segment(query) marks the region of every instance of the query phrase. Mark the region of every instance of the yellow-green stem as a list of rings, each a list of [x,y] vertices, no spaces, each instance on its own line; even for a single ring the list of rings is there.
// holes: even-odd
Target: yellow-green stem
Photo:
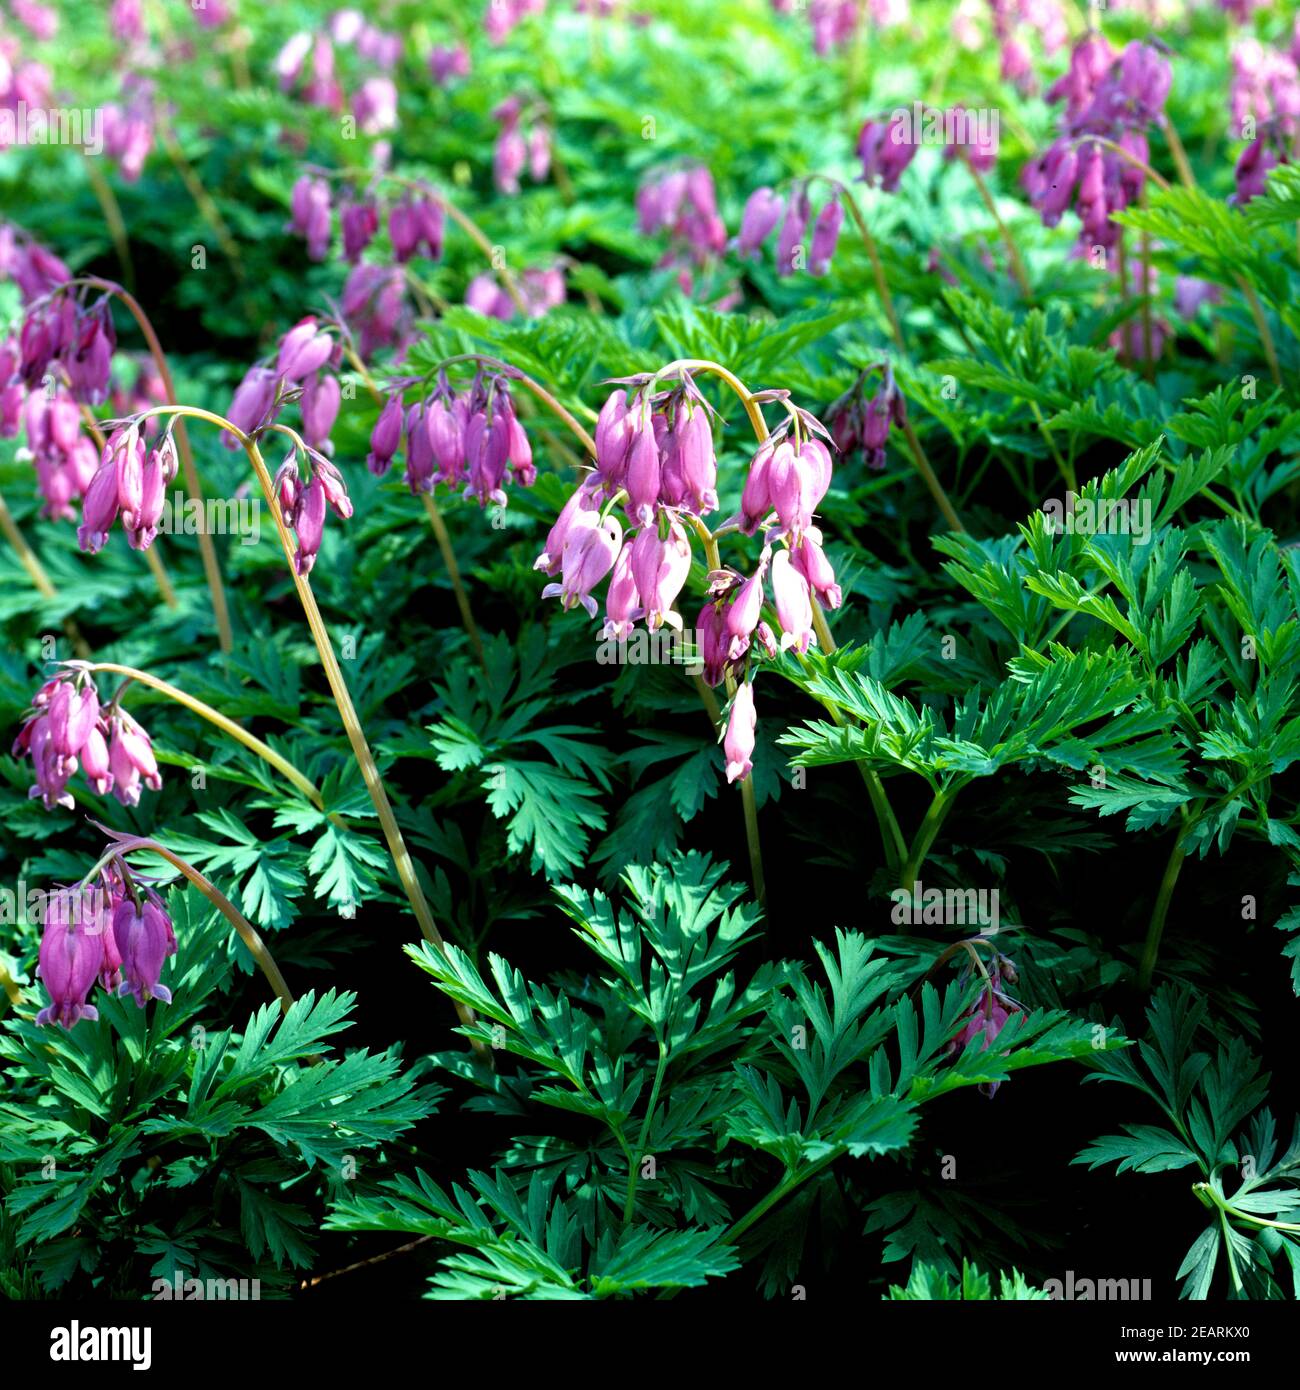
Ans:
[[[94,162],[94,157],[87,154],[84,163],[88,181],[98,201],[120,265],[125,282],[129,288],[134,288],[134,270],[130,250],[127,230],[118,201],[111,187]]]
[[[276,499],[274,484],[256,441],[225,418],[196,407],[154,407],[140,417],[182,415],[207,421],[229,432],[245,450],[271,512],[291,576],[355,758],[377,814],[392,860],[424,939],[445,954],[445,945],[422,889],[404,839],[336,657],[328,632],[308,580],[297,572],[295,546]],[[457,1003],[457,1014],[466,1026],[474,1024],[473,1012]],[[476,1051],[487,1051],[480,1041],[472,1041]]]
[[[486,656],[480,632],[473,615],[467,590],[464,585],[447,527],[431,491],[420,494],[440,551],[455,597],[462,623],[469,638],[480,666],[486,666]]]
[[[283,1012],[287,1012],[295,1001],[271,953],[254,927],[202,873],[156,840],[140,838],[121,842],[117,851],[124,856],[136,851],[152,852],[173,866],[211,902],[231,924],[249,951],[279,1001]]]
[[[316,785],[287,759],[238,724],[209,705],[168,682],[139,669],[115,663],[89,663],[86,669],[92,674],[100,672],[122,675],[129,680],[156,690],[199,716],[247,748],[280,773],[319,809],[323,809],[322,795]]]

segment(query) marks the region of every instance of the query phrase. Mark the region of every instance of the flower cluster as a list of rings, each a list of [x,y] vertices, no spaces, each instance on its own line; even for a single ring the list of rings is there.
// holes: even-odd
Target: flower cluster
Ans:
[[[342,475],[326,455],[333,447],[329,436],[339,412],[342,390],[336,373],[343,352],[329,325],[323,325],[313,316],[306,316],[282,337],[274,365],[259,362],[250,368],[235,393],[226,418],[244,434],[255,438],[272,428],[283,405],[297,401],[301,415],[301,446],[296,439],[274,479],[275,496],[286,524],[296,537],[295,569],[303,577],[311,571],[320,548],[328,509],[345,520],[354,510]],[[228,448],[241,447],[236,437],[226,431],[221,438]]]
[[[860,131],[857,146],[857,153],[863,167],[862,180],[870,186],[878,186],[885,192],[896,192],[903,173],[915,157],[919,146],[913,137],[903,113],[894,115],[887,121],[867,121]]]
[[[1022,172],[1022,183],[1046,226],[1056,226],[1073,201],[1082,225],[1080,252],[1096,246],[1108,249],[1116,246],[1121,232],[1111,216],[1139,199],[1146,176],[1139,166],[1148,162],[1147,126],[1161,117],[1173,78],[1169,62],[1153,44],[1133,41],[1117,56],[1101,34],[1089,31],[1074,48],[1066,74],[1046,93],[1051,102],[1065,101],[1060,134],[1055,142]],[[1127,152],[1131,160],[1087,137],[1102,137]]]
[[[1050,57],[1068,41],[1069,31],[1063,10],[1057,0],[988,0],[996,40],[999,46],[1001,77],[1027,94],[1036,90],[1036,84],[1031,46],[1032,36],[1036,35],[1044,53]],[[956,23],[960,42],[967,37],[961,26],[971,21],[959,12]]]
[[[157,891],[131,874],[124,861],[117,857],[101,870],[97,886],[58,890],[51,897],[39,950],[38,974],[51,1001],[35,1018],[38,1025],[56,1024],[69,1029],[83,1018],[96,1022],[99,1012],[88,1000],[96,982],[108,995],[132,996],[140,1009],[152,998],[170,1004],[171,993],[160,981],[164,961],[178,950],[173,924]]]
[[[759,187],[747,200],[742,216],[741,228],[734,243],[737,254],[751,259],[780,223],[776,252],[777,273],[783,276],[805,269],[815,276],[824,275],[829,268],[838,242],[844,215],[840,191],[835,187],[814,221],[811,209],[810,180],[801,180],[792,187],[788,208],[784,197],[767,187]],[[811,223],[812,229],[810,243],[807,234]]]
[[[542,108],[535,104],[527,105],[521,97],[513,96],[498,104],[491,114],[501,127],[494,147],[493,172],[495,186],[502,194],[513,196],[520,192],[520,175],[526,168],[533,183],[543,183],[549,175],[552,155],[551,133]]]
[[[546,7],[546,0],[487,0],[486,12],[484,18],[484,31],[489,41],[495,45],[501,45],[517,25],[530,14],[542,14]]]
[[[1280,164],[1291,163],[1300,117],[1300,19],[1289,55],[1269,48],[1250,37],[1235,45],[1232,55],[1233,77],[1230,96],[1231,114],[1235,133],[1249,141],[1238,158],[1235,168],[1236,189],[1231,201],[1242,206],[1265,191],[1268,173]]]
[[[879,470],[885,467],[885,448],[892,424],[902,424],[905,418],[905,401],[895,382],[891,365],[886,361],[862,372],[852,387],[830,405],[826,413],[826,420],[834,443],[845,459],[859,452],[868,469]],[[865,389],[869,378],[878,370],[882,378],[875,392],[869,398]]]
[[[40,388],[27,392],[21,411],[28,447],[37,475],[38,486],[44,502],[42,513],[50,519],[71,521],[77,519],[73,504],[83,498],[99,466],[99,453],[92,439],[83,432],[80,410],[70,393],[57,387],[52,395]],[[15,383],[0,394],[0,435],[13,435],[17,421],[11,420],[9,402],[23,394],[22,384]],[[12,348],[0,346],[0,376],[8,374],[14,362]]]
[[[341,10],[332,16],[327,30],[316,32],[300,31],[288,38],[275,59],[275,70],[281,91],[297,94],[306,104],[341,113],[349,102],[338,76],[336,47],[353,49],[361,60],[379,70],[363,79],[351,99],[351,112],[361,133],[375,137],[395,130],[398,123],[398,90],[389,74],[400,60],[403,46],[400,35],[384,31],[370,24],[357,10]]]
[[[31,710],[14,743],[13,755],[32,759],[35,781],[29,796],[40,797],[47,810],[59,805],[73,810],[76,804],[66,786],[79,767],[97,795],[113,794],[125,807],[138,805],[142,787],[159,790],[161,778],[148,733],[120,706],[120,697],[103,707],[93,678],[82,665],[68,662],[68,669],[44,684],[33,697]]]
[[[471,70],[471,61],[468,48],[461,42],[453,46],[434,45],[428,56],[428,66],[430,75],[436,86],[445,86],[454,78],[462,78],[468,76]]]
[[[119,173],[126,183],[135,183],[141,175],[145,161],[154,148],[156,123],[154,85],[151,81],[128,74],[123,82],[122,101],[105,104],[102,109],[104,154],[117,163]]]
[[[501,371],[478,372],[468,390],[457,392],[441,372],[432,390],[407,406],[402,391],[394,391],[381,411],[373,431],[367,465],[377,477],[386,474],[404,440],[405,480],[412,493],[432,492],[437,483],[460,488],[484,508],[490,502],[503,507],[508,504],[507,483],[531,486],[537,477],[530,442],[519,421],[510,392],[510,377]]]
[[[567,292],[564,262],[557,262],[548,268],[532,267],[526,269],[516,278],[515,282],[528,317],[541,317],[552,307],[565,303]],[[486,315],[508,322],[517,312],[515,301],[492,272],[481,272],[470,281],[465,292],[466,305]]]
[[[664,387],[662,375],[633,377],[607,398],[596,423],[596,467],[572,495],[552,527],[534,567],[551,578],[542,597],[559,597],[565,609],[581,605],[594,618],[599,610],[592,591],[608,576],[603,637],[625,640],[640,619],[651,632],[665,625],[680,629],[683,621],[674,608],[692,567],[690,536],[700,519],[718,510],[717,465],[709,407],[685,369],[676,381]],[[808,413],[791,407],[789,419],[759,447],[749,466],[738,513],[721,528],[752,536],[763,532],[760,559],[751,576],[724,567],[710,571],[708,592],[696,625],[705,680],[712,685],[739,678],[724,739],[729,782],[746,777],[751,769],[756,723],[749,661],[788,648],[804,653],[813,639],[813,597],[830,608],[840,604],[840,592],[812,518],[831,481],[832,465],[824,428]],[[768,581],[781,634],[780,643],[762,616]],[[621,502],[628,528],[613,514]]]
[[[166,490],[178,473],[178,460],[170,426],[156,446],[148,445],[139,421],[127,421],[109,434],[97,468],[87,485],[82,501],[82,522],[78,529],[78,542],[85,551],[96,554],[105,544],[119,514],[131,548],[147,550],[156,538],[165,508]]]
[[[671,245],[659,262],[660,267],[680,266],[679,281],[684,293],[690,293],[694,281],[689,266],[704,266],[725,248],[727,238],[725,226],[718,212],[714,182],[709,169],[699,165],[684,169],[677,169],[656,175],[639,188],[636,198],[639,231],[646,236],[668,233]]]
[[[975,1040],[982,1038],[981,1051],[987,1051],[1013,1016],[1024,1013],[1024,1006],[1006,992],[1005,986],[1017,984],[1018,976],[1014,961],[994,950],[987,970],[980,973],[984,983],[983,991],[964,1016],[965,1021],[961,1030],[947,1045],[946,1052],[950,1055],[962,1052]],[[972,979],[975,943],[967,943],[971,956],[959,977],[964,986]],[[993,1082],[980,1085],[980,1092],[991,1099],[1002,1083]],[[984,938],[979,938],[978,945],[984,945]]]
[[[49,107],[51,93],[51,76],[47,67],[40,62],[22,57],[22,45],[16,37],[0,32],[0,107],[16,114],[25,111],[43,111]],[[10,132],[16,133],[18,122],[0,122],[0,151],[7,147]]]
[[[907,21],[910,15],[909,0],[870,0],[865,7],[861,0],[772,0],[772,8],[779,13],[790,13],[806,9],[812,31],[814,50],[821,57],[845,45],[853,38],[864,18],[877,27],[890,27]]]

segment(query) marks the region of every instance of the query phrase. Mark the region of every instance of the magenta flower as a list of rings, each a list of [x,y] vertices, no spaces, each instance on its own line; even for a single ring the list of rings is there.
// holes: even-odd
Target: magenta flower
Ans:
[[[862,180],[870,185],[878,184],[886,192],[896,191],[902,175],[915,156],[919,147],[909,136],[905,125],[897,115],[888,122],[867,121],[859,135],[857,152],[863,166]]]
[[[149,736],[130,715],[118,707],[108,719],[109,734],[108,745],[109,766],[113,779],[112,795],[124,806],[139,805],[142,784],[152,790],[161,790],[161,778]]]
[[[104,949],[101,924],[82,922],[81,895],[65,890],[53,895],[39,948],[38,974],[50,998],[50,1003],[35,1016],[37,1025],[57,1024],[70,1030],[81,1018],[98,1019],[97,1009],[86,1001],[104,965]]]
[[[768,187],[761,187],[751,194],[743,210],[741,228],[735,243],[737,252],[743,258],[752,259],[782,218],[785,208],[785,199]]]
[[[839,237],[844,215],[839,198],[835,197],[823,206],[814,227],[809,255],[809,270],[812,275],[820,277],[828,272]]]
[[[836,583],[834,571],[822,548],[822,535],[816,527],[810,527],[790,550],[791,564],[798,573],[802,575],[811,591],[822,605],[830,609],[838,609],[842,600],[841,587]]]
[[[118,994],[133,996],[138,1007],[143,1008],[150,997],[170,1004],[172,997],[170,990],[160,984],[159,980],[164,962],[177,948],[171,920],[150,894],[141,905],[126,896],[115,908],[112,920],[112,932],[120,959],[122,978]]]
[[[329,436],[338,415],[341,399],[341,389],[337,376],[317,373],[306,380],[299,404],[303,423],[303,439],[314,448],[325,450],[329,445]]]
[[[451,78],[468,76],[471,68],[470,53],[463,43],[453,46],[435,45],[429,55],[428,64],[431,77],[438,86],[445,86]]]
[[[331,234],[331,202],[329,186],[325,180],[304,175],[297,180],[293,187],[291,199],[291,230],[306,238],[309,258],[322,262],[328,254]]]
[[[552,576],[560,573],[564,555],[571,536],[579,536],[598,522],[599,506],[596,496],[596,484],[594,475],[572,492],[548,534],[543,550],[534,563],[534,568]]]
[[[391,394],[379,415],[371,435],[367,466],[374,475],[381,476],[386,473],[401,443],[404,419],[403,403],[400,394]]]
[[[246,435],[254,433],[265,424],[275,408],[279,390],[279,376],[274,370],[261,366],[253,366],[248,370],[236,391],[225,417]],[[234,449],[241,447],[234,435],[224,430],[221,436],[222,442],[227,448]]]
[[[340,217],[345,259],[354,266],[377,232],[379,223],[378,212],[373,201],[365,200],[345,205]]]
[[[306,316],[285,335],[281,342],[277,363],[277,373],[291,384],[301,382],[324,365],[335,354],[335,343],[329,333],[319,328],[314,316]]]
[[[601,639],[625,639],[630,635],[636,620],[643,612],[633,564],[634,545],[624,545],[614,565],[606,591],[605,622]],[[689,550],[687,564],[689,569]]]

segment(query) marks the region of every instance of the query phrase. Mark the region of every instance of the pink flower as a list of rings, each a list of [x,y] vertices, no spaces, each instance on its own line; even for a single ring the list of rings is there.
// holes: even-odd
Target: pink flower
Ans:
[[[771,576],[773,598],[782,631],[781,650],[792,649],[801,654],[805,653],[813,639],[811,599],[807,580],[792,563],[791,552],[787,549],[779,549],[772,559]]]
[[[689,576],[691,561],[690,545],[681,522],[673,521],[670,526],[668,537],[661,539],[656,528],[650,527],[640,530],[631,546],[631,568],[648,627],[652,632],[665,623],[681,628],[681,617],[671,609]]]
[[[141,785],[155,791],[161,789],[161,778],[149,737],[132,717],[119,708],[109,719],[109,765],[113,780],[112,794],[124,806],[139,805]]]
[[[309,316],[303,319],[282,338],[278,357],[277,372],[288,382],[301,382],[324,365],[333,355],[335,348],[334,340],[327,331],[318,329],[316,318]]]
[[[636,619],[642,615],[641,603],[633,567],[634,542],[631,546],[626,545],[621,549],[612,571],[606,593],[605,622],[601,639],[625,639],[632,631]]]
[[[590,592],[611,570],[622,547],[622,531],[614,517],[607,517],[592,524],[579,527],[571,526],[564,545],[561,570],[562,583],[546,585],[542,592],[542,598],[559,596],[566,610],[581,604],[593,618],[597,616],[597,605]],[[584,517],[584,512],[577,512],[576,517]]]
[[[752,772],[752,757],[755,746],[756,718],[752,683],[747,681],[738,686],[732,703],[724,740],[724,750],[726,757],[726,776],[729,783],[745,779]]]
[[[227,419],[245,434],[252,434],[265,424],[275,405],[278,392],[279,378],[276,372],[261,366],[253,366],[248,370],[236,391],[227,412]],[[237,438],[227,431],[222,431],[221,442],[229,449],[240,448]]]
[[[305,383],[300,403],[303,426],[303,437],[307,444],[318,449],[323,449],[329,444],[329,436],[338,415],[341,399],[341,388],[337,377],[329,373],[322,375],[318,373],[310,377]]]

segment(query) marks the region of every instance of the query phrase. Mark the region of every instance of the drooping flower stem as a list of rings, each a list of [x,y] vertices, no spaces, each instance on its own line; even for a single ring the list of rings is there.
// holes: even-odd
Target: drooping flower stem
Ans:
[[[897,869],[905,853],[904,841],[882,781],[875,772],[859,761],[858,765],[880,826],[886,862],[893,871]],[[712,374],[724,381],[742,402],[759,444],[765,443],[769,435],[760,404],[740,379],[720,364],[701,359],[683,359],[672,363],[662,371],[661,376],[679,370]],[[836,646],[824,613],[815,597],[811,603],[814,627],[824,651],[829,655]],[[700,522],[697,528],[705,541],[710,567],[720,569],[716,540]],[[840,725],[843,721],[839,711],[827,702],[825,706],[833,721]],[[734,695],[734,681],[729,689]],[[757,833],[755,818],[755,842]]]
[[[906,855],[907,847],[882,780],[875,771],[859,760],[857,764],[861,773],[878,822],[887,866],[891,873],[897,873]],[[821,606],[815,600],[812,605],[813,625],[823,652],[828,656],[836,650],[836,644]],[[843,727],[843,719],[838,709],[828,703],[826,707],[834,722]]]
[[[255,928],[214,885],[200,871],[156,840],[145,837],[121,836],[106,830],[113,840],[111,852],[98,863],[83,882],[89,882],[109,858],[122,857],[137,851],[154,853],[178,870],[230,923],[252,956],[280,1003],[282,1011],[287,1012],[294,1002],[294,997],[283,977],[270,951]]]
[[[144,338],[162,383],[169,406],[178,406],[174,382],[167,360],[153,326],[136,299],[121,286],[106,280],[91,277],[81,282],[103,290],[117,298],[131,314]],[[203,565],[209,589],[220,649],[224,655],[233,649],[233,639],[228,608],[215,546],[206,527],[200,527],[197,536]],[[202,502],[203,494],[183,418],[178,417],[175,435],[188,491],[195,500]]]
[[[841,195],[858,230],[871,263],[878,296],[890,325],[892,335],[900,353],[906,353],[906,346],[892,296],[884,272],[877,245],[857,201],[846,187],[836,184],[841,190]]]
[[[194,406],[155,407],[136,418],[141,420],[155,416],[183,416],[205,420],[230,433],[245,450],[271,512],[291,576],[355,758],[377,814],[395,867],[424,939],[441,952],[445,952],[445,943],[437,928],[357,714],[310,584],[296,569],[294,544],[276,499],[274,484],[256,441],[225,418]],[[456,1012],[466,1026],[474,1024],[473,1012],[458,1003]],[[482,1042],[473,1043],[477,1052],[485,1051]]]
[[[324,809],[320,790],[292,763],[234,721],[211,706],[171,684],[145,671],[117,663],[95,662],[83,666],[88,674],[102,673],[123,675],[128,682],[132,681],[156,690],[210,723],[254,753],[281,774],[319,809]]]
[[[486,655],[480,632],[473,615],[468,594],[463,582],[449,532],[432,492],[421,492],[421,497],[439,548],[456,600],[462,623],[469,638],[480,666],[486,666]]]
[[[1012,273],[1025,300],[1032,305],[1034,296],[1018,247],[999,211],[983,176],[975,166],[968,148],[963,146],[962,151],[965,162],[988,212],[994,220],[1007,252]]]
[[[120,206],[111,186],[99,170],[92,156],[86,155],[84,165],[88,181],[98,201],[126,283],[129,287],[134,288],[134,271],[130,250],[127,230]]]
[[[0,530],[4,535],[31,579],[33,585],[44,599],[53,599],[57,597],[57,591],[40,561],[30,548],[0,493]]]
[[[1180,828],[1167,862],[1149,923],[1138,972],[1137,983],[1141,991],[1149,989],[1171,900],[1186,853],[1183,832]]]
[[[756,902],[761,906],[766,903],[765,879],[752,774],[741,779],[740,789],[748,855],[750,863],[752,885]],[[717,539],[698,518],[691,518],[704,544],[707,568],[711,571],[722,569]],[[735,677],[728,671],[724,678],[729,700],[735,698],[737,687]],[[715,722],[720,737],[724,728],[719,709]],[[718,708],[715,699],[712,707]]]
[[[949,788],[936,792],[909,850],[903,870],[901,886],[904,891],[911,893],[930,849],[955,800],[956,788]]]
[[[468,593],[464,584],[449,532],[433,494],[429,491],[420,494],[453,591],[462,622],[481,667],[487,663],[480,631],[474,618]],[[343,343],[345,354],[359,374],[376,404],[382,406],[384,398],[370,373],[350,342]]]

